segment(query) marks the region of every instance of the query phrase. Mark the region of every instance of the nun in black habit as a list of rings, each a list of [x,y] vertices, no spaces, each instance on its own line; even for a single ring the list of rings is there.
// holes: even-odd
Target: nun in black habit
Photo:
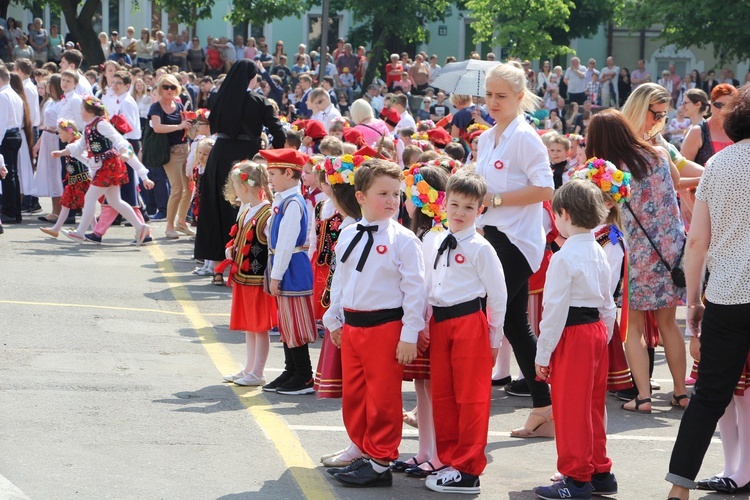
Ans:
[[[231,68],[219,90],[216,102],[209,117],[211,132],[217,134],[217,139],[210,153],[202,179],[200,205],[194,255],[196,259],[222,261],[225,257],[225,246],[230,238],[229,233],[236,220],[238,210],[224,199],[223,190],[232,166],[238,161],[252,158],[259,152],[261,133],[264,126],[271,137],[273,148],[284,148],[285,135],[282,125],[268,100],[263,95],[248,89],[258,73],[255,63],[246,58],[238,61]],[[214,276],[214,281],[219,285],[222,281],[222,276]]]

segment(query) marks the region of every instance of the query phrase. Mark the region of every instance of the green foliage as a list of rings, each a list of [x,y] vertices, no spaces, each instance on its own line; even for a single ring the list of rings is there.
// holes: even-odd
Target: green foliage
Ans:
[[[750,5],[747,1],[731,2],[720,0],[685,1],[679,0],[660,0],[656,2],[649,0],[628,0],[625,6],[623,18],[624,24],[634,29],[646,29],[656,25],[662,28],[659,38],[668,44],[673,44],[680,48],[695,46],[703,48],[713,44],[715,55],[722,61],[733,59],[747,59],[750,55]]]
[[[601,25],[617,20],[621,14],[624,4],[624,0],[573,0],[575,7],[571,12],[569,19],[567,20],[568,30],[563,30],[553,27],[549,31],[553,41],[556,45],[569,45],[571,40],[579,38],[588,38],[596,34]]]
[[[537,59],[543,56],[563,54],[573,52],[566,46],[556,44],[550,33],[553,28],[567,34],[569,27],[567,21],[576,5],[570,0],[468,0],[467,5],[474,21],[472,25],[476,33],[476,42],[491,41],[493,45],[499,45],[506,49],[510,56],[531,59]]]
[[[260,25],[289,16],[299,16],[317,1],[312,0],[233,0],[232,9],[224,18],[234,25],[245,23]],[[165,10],[174,14],[180,23],[191,24],[198,20],[212,17],[212,10],[217,0],[205,0],[199,3],[194,0],[156,0],[157,4]]]

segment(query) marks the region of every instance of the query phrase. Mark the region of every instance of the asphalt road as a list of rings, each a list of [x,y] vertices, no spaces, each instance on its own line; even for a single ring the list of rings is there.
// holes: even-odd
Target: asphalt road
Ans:
[[[176,242],[163,239],[164,224],[154,224],[158,243],[139,248],[130,245],[132,228],[111,228],[102,246],[74,244],[62,236],[57,241],[42,234],[36,221],[8,227],[0,239],[0,344],[0,499],[173,499],[424,498],[437,496],[416,479],[395,477],[393,489],[353,490],[338,487],[318,465],[318,457],[346,445],[339,400],[319,400],[312,396],[278,396],[222,383],[222,374],[236,371],[244,357],[244,335],[227,330],[231,289],[210,285],[210,278],[193,276],[192,245],[185,237]],[[664,388],[655,394],[654,415],[624,413],[615,399],[608,400],[609,450],[620,487],[619,499],[665,499],[669,486],[663,479],[682,412],[668,405],[671,384],[662,350],[658,351],[655,377]],[[494,389],[488,448],[489,464],[481,479],[484,498],[532,499],[532,488],[546,482],[555,469],[555,448],[552,440],[521,440],[510,438],[507,431],[524,423],[531,400],[507,396],[502,389]],[[701,478],[722,471],[722,448],[716,439],[707,453]],[[266,373],[270,379],[284,366],[281,344],[273,342]],[[405,459],[417,450],[416,430],[405,427],[401,451]],[[416,401],[412,383],[404,383],[404,406],[411,409]],[[321,341],[312,347],[313,364],[317,361]],[[702,492],[691,498],[716,497]]]

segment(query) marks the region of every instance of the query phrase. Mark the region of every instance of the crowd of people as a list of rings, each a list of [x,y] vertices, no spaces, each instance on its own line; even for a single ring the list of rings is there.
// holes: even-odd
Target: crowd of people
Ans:
[[[750,136],[750,86],[740,87],[730,73],[682,78],[672,68],[655,84],[642,63],[631,74],[609,57],[600,71],[592,58],[585,70],[575,56],[566,72],[544,60],[536,74],[528,61],[511,60],[488,70],[483,96],[461,95],[432,87],[441,70],[436,56],[393,54],[379,81],[363,82],[368,57],[342,40],[331,54],[310,53],[300,44],[291,69],[281,41],[271,54],[265,40],[212,39],[202,48],[197,38],[144,31],[138,40],[131,27],[123,40],[102,37],[102,49],[113,50],[99,70],[84,71],[81,52],[67,47],[55,62],[49,42],[0,66],[0,167],[3,227],[42,211],[38,198],[52,198],[51,213],[39,216],[45,235],[100,245],[108,228],[123,218],[135,231],[133,244],[188,237],[198,264],[193,273],[232,288],[230,329],[245,332],[247,358],[243,367],[224,381],[284,395],[341,398],[349,443],[320,460],[337,481],[351,487],[390,486],[393,472],[426,479],[426,487],[438,492],[480,493],[493,385],[511,395],[530,398],[532,409],[524,426],[510,431],[517,439],[556,438],[558,457],[554,483],[535,489],[539,498],[586,498],[617,493],[618,487],[606,449],[606,397],[621,398],[623,411],[652,413],[654,348],[663,345],[673,382],[670,406],[686,411],[669,467],[670,497],[683,500],[694,486],[730,494],[750,484],[750,398],[741,395],[750,385],[748,319],[747,211],[743,209],[746,149]],[[725,453],[726,469],[708,480],[694,481],[718,421]],[[283,343],[285,371],[271,382],[263,374],[274,329]],[[419,428],[419,452],[412,458],[398,460],[403,422]],[[688,376],[684,337],[676,321],[677,307],[687,305],[693,371]],[[402,410],[402,381],[414,381],[418,407]],[[318,367],[312,365],[308,346],[324,336]],[[7,20],[14,51],[20,38],[15,23]],[[510,372],[512,354],[522,372],[514,381]],[[328,62],[321,82],[314,70],[321,59]],[[153,222],[164,222],[164,234],[153,233]]]

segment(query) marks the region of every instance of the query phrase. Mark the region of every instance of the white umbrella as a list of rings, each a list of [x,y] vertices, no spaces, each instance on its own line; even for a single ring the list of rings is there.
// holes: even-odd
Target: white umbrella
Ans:
[[[438,75],[431,85],[452,94],[476,96],[485,96],[485,78],[486,72],[492,68],[501,64],[499,61],[488,61],[469,59],[469,60],[447,64],[440,71]]]

